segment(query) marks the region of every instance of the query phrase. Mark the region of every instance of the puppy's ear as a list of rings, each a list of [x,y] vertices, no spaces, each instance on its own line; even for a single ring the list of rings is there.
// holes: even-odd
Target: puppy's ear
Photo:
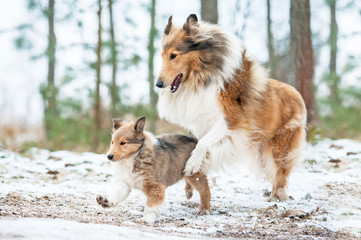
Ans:
[[[167,35],[170,33],[172,26],[172,16],[170,16],[168,20],[168,23],[164,31],[164,34]]]
[[[197,26],[198,24],[198,19],[196,15],[197,14],[190,14],[187,19],[185,24],[183,25],[183,29],[186,33],[188,36],[192,32],[192,28]]]
[[[112,118],[113,126],[113,130],[116,130],[124,124],[123,122],[124,121],[119,118]]]
[[[137,133],[142,133],[144,129],[145,123],[145,117],[140,117],[142,118],[139,118],[136,122],[134,126],[134,131]]]

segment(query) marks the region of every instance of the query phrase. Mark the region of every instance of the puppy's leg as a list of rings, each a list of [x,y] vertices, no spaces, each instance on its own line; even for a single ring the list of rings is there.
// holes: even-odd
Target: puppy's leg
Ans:
[[[199,172],[191,176],[189,176],[185,177],[186,181],[188,182],[199,192],[200,196],[200,200],[201,202],[199,210],[197,214],[203,215],[208,213],[210,210],[210,189],[208,183],[207,178],[203,173]]]
[[[145,180],[143,183],[143,191],[146,195],[147,199],[146,205],[144,211],[144,215],[143,220],[147,223],[152,225],[159,216],[162,204],[164,200],[165,192],[165,187],[163,184],[155,182]]]
[[[96,199],[97,199],[98,204],[105,208],[109,207],[113,207],[117,205],[122,201],[128,196],[130,192],[130,188],[128,184],[122,181],[114,181],[112,185],[112,187],[109,199],[107,197],[100,195],[98,195]]]
[[[190,182],[189,183],[187,179],[189,178],[185,178],[186,183],[185,188],[186,195],[187,199],[191,199],[193,195],[193,191],[194,187],[192,186]]]
[[[276,135],[272,140],[272,155],[274,162],[275,168],[271,174],[272,184],[272,197],[278,198],[280,200],[288,200],[289,198],[286,191],[288,177],[292,169],[298,160],[303,149],[304,138],[305,136],[304,129],[301,127],[297,128],[289,129],[282,130],[281,134]]]

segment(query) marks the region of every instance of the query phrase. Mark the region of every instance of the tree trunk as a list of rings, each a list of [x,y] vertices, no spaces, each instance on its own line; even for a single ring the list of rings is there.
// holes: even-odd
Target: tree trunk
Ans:
[[[201,17],[203,21],[205,21],[215,24],[219,23],[218,22],[218,15],[217,0],[201,0]]]
[[[97,11],[98,19],[98,41],[96,51],[97,56],[96,67],[96,88],[95,93],[94,114],[94,118],[93,147],[93,151],[97,151],[99,147],[99,138],[101,126],[101,122],[100,115],[101,117],[100,100],[100,94],[101,72],[101,56],[102,40],[101,33],[102,35],[101,13],[102,9],[101,0],[98,0],[98,13]]]
[[[329,77],[329,81],[330,95],[331,99],[336,105],[340,104],[341,101],[339,95],[339,91],[338,89],[340,80],[336,70],[337,64],[337,49],[338,31],[338,27],[336,19],[336,0],[328,0],[326,1],[330,8],[330,14],[331,18],[330,31],[329,39],[330,51]]]
[[[53,123],[53,121],[57,114],[56,98],[57,90],[55,84],[55,77],[56,45],[56,38],[54,28],[55,1],[56,0],[49,0],[48,4],[48,8],[46,12],[47,17],[48,21],[48,28],[49,26],[48,32],[49,36],[48,37],[48,46],[46,51],[48,59],[48,69],[47,86],[43,94],[44,102],[44,109],[45,127],[46,133],[48,140],[51,131],[51,127]]]
[[[154,58],[155,52],[154,41],[156,36],[155,19],[155,14],[156,0],[152,0],[150,11],[151,17],[151,23],[149,35],[149,41],[148,50],[149,54],[148,65],[148,79],[149,83],[150,105],[150,110],[151,110],[149,122],[149,129],[151,132],[155,132],[156,128],[157,112],[156,106],[157,100],[157,96],[154,90]]]
[[[271,0],[267,0],[267,42],[269,59],[268,60],[268,67],[270,68],[270,72],[271,78],[276,78],[276,68],[277,60],[275,56],[274,46],[272,29],[271,10]]]
[[[116,83],[117,63],[117,54],[115,37],[114,32],[113,8],[113,0],[108,0],[109,10],[109,14],[110,20],[109,18],[110,24],[110,40],[111,54],[112,74],[112,81],[110,86],[111,104],[111,112],[114,118],[115,117],[120,113],[115,112],[117,111],[117,107],[119,104],[120,99],[118,89],[118,87]]]
[[[305,102],[307,110],[308,123],[311,125],[315,124],[316,116],[314,101],[313,81],[314,69],[314,63],[310,23],[310,4],[309,0],[291,0],[290,14],[291,36],[290,52],[292,73],[292,81],[290,82],[301,94]]]

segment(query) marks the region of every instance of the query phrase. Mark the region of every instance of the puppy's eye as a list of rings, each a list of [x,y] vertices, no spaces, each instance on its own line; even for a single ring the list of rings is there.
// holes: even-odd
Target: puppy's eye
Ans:
[[[120,145],[125,145],[126,143],[125,142],[121,142]]]
[[[110,143],[113,144],[113,141]]]
[[[171,54],[170,56],[170,60],[172,60],[176,58],[177,54]]]

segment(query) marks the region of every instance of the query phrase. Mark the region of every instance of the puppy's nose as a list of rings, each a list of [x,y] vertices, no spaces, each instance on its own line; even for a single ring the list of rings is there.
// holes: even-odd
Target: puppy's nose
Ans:
[[[157,80],[156,85],[158,88],[163,88],[164,86],[164,81],[163,83],[162,78],[159,77]]]
[[[114,156],[113,154],[108,154],[107,157],[109,160],[113,160]]]

